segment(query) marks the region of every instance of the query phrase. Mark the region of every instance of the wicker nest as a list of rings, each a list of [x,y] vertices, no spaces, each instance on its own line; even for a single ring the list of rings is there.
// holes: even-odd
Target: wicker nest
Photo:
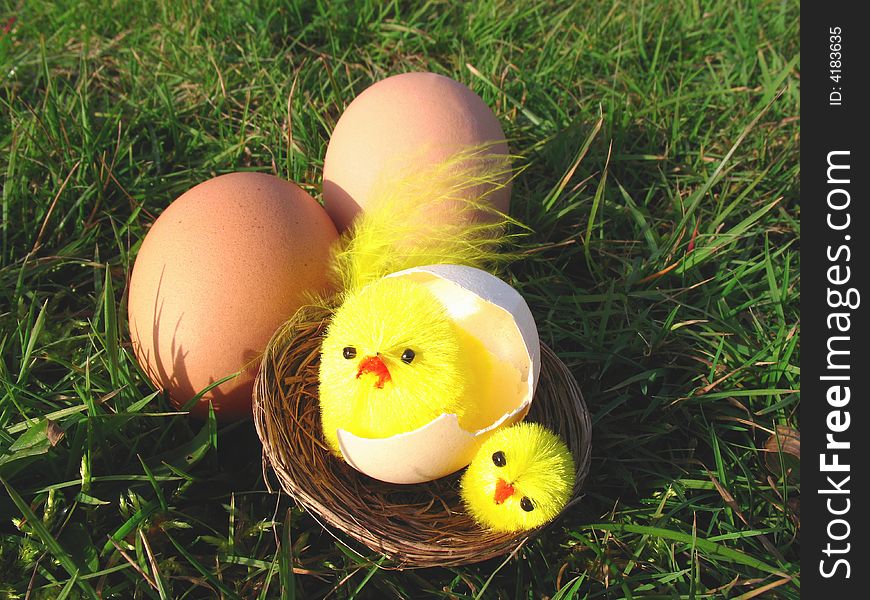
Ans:
[[[423,484],[411,485],[386,484],[363,475],[332,454],[322,438],[318,402],[318,370],[321,341],[331,314],[324,308],[304,308],[275,332],[264,354],[254,391],[254,421],[264,449],[264,464],[272,467],[285,491],[317,519],[388,558],[395,569],[468,564],[507,554],[544,529],[508,534],[481,529],[465,512],[459,494],[459,473]],[[559,433],[569,446],[575,458],[577,474],[572,503],[577,500],[590,465],[591,425],[587,409],[575,379],[550,349],[542,345],[542,369],[535,400],[526,419],[539,422]]]

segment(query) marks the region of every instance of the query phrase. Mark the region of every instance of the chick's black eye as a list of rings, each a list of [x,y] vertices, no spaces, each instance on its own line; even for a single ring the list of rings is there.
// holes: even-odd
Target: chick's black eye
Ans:
[[[527,512],[530,512],[534,510],[534,505],[529,498],[524,496],[521,500],[520,505],[523,510]]]
[[[346,359],[351,359],[355,357],[357,353],[356,349],[353,347],[349,346],[343,348],[343,357]]]
[[[415,352],[410,349],[405,349],[401,356],[401,359],[404,363],[409,364],[414,360],[415,356]]]
[[[492,456],[492,460],[494,464],[498,467],[502,467],[506,465],[506,459],[505,455],[503,451],[496,451]]]

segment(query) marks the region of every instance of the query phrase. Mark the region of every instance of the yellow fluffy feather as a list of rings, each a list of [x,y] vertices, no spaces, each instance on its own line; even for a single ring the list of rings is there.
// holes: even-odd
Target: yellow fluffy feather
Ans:
[[[569,501],[575,481],[575,468],[572,456],[566,445],[557,435],[537,423],[524,422],[496,431],[479,449],[460,481],[461,496],[469,513],[481,526],[497,531],[511,532],[536,528],[554,519]]]
[[[342,237],[332,262],[332,271],[339,288],[347,293],[354,293],[367,284],[393,272],[418,266],[437,264],[467,265],[490,271],[512,257],[503,248],[509,237],[505,231],[507,223],[520,224],[495,210],[486,199],[495,190],[509,184],[510,168],[509,156],[489,154],[485,146],[460,153],[443,162],[412,173],[380,181],[376,186],[372,201],[366,210],[358,215],[350,228]]]
[[[333,255],[332,269],[339,291],[333,318],[322,344],[319,395],[324,436],[335,453],[340,453],[336,431],[341,428],[362,437],[381,438],[418,428],[443,413],[454,413],[472,428],[487,415],[468,414],[466,407],[469,388],[496,393],[499,387],[481,383],[481,377],[497,368],[496,359],[474,338],[454,324],[432,293],[419,283],[384,277],[391,273],[416,266],[451,263],[491,270],[510,255],[498,251],[507,239],[505,231],[509,218],[489,207],[485,196],[508,182],[508,157],[489,154],[479,147],[406,177],[380,182],[376,199],[354,222]]]

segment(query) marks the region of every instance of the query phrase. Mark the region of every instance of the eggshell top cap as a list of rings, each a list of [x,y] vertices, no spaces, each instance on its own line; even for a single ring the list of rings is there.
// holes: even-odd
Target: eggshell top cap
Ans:
[[[420,428],[386,438],[363,438],[341,429],[336,432],[344,459],[356,469],[374,478],[391,483],[419,483],[443,477],[468,465],[481,444],[496,430],[522,420],[532,402],[540,371],[540,343],[534,319],[528,306],[520,294],[507,283],[480,269],[456,265],[432,265],[395,272],[388,277],[409,277],[426,285],[445,307],[457,324],[479,339],[492,354],[516,367],[522,379],[522,392],[511,398],[502,398],[496,414],[502,414],[491,423],[475,431],[462,429],[456,414],[443,414]]]

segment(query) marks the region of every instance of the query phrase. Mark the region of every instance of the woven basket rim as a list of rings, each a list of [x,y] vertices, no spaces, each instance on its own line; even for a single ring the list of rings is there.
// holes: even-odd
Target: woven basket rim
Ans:
[[[322,336],[332,314],[327,307],[305,306],[276,330],[264,353],[254,387],[253,400],[254,425],[263,445],[263,466],[266,483],[270,467],[282,488],[330,534],[346,544],[350,539],[389,559],[382,567],[402,569],[460,565],[478,562],[517,551],[521,546],[550,526],[516,533],[497,533],[482,529],[464,512],[458,493],[458,473],[428,483],[412,485],[385,484],[360,473],[332,454],[322,439],[317,401],[317,372]],[[564,363],[545,344],[541,344],[541,372],[534,401],[526,420],[537,421],[559,433],[568,444],[575,459],[576,475],[572,498],[562,515],[580,499],[583,484],[589,471],[591,454],[591,420],[578,384]]]

